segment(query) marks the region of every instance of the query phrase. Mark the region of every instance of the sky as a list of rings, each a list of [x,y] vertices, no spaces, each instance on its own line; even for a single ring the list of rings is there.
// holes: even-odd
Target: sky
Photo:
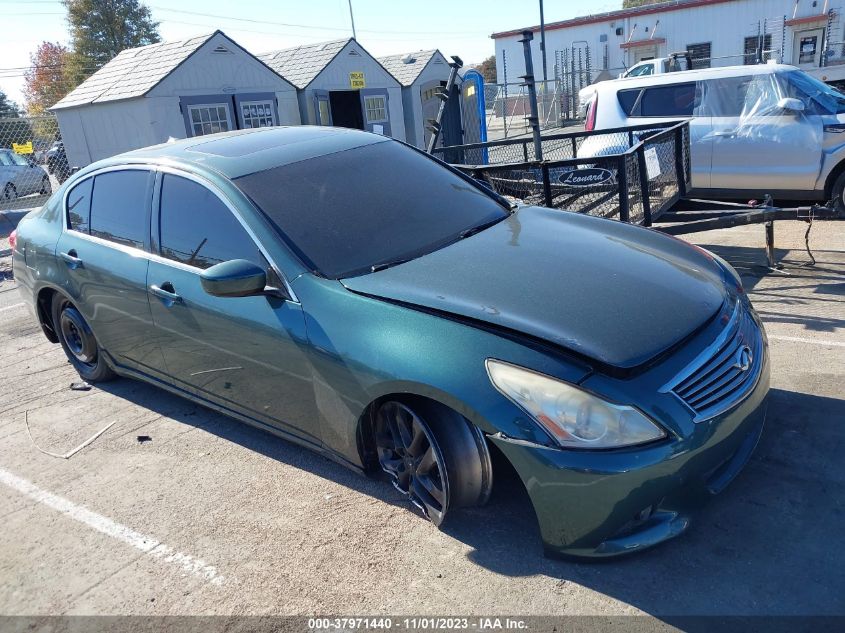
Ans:
[[[372,55],[379,56],[437,48],[447,55],[459,55],[465,63],[477,63],[495,53],[490,33],[539,24],[539,2],[534,0],[352,0],[357,39]],[[164,40],[179,40],[220,29],[248,50],[256,53],[351,36],[348,0],[180,0],[176,3],[165,0],[146,0]],[[22,105],[23,71],[30,63],[30,55],[42,41],[70,44],[64,6],[57,0],[0,0],[0,23],[3,35],[0,39],[0,88],[14,101]],[[621,8],[621,1],[545,0],[545,20],[549,22]]]

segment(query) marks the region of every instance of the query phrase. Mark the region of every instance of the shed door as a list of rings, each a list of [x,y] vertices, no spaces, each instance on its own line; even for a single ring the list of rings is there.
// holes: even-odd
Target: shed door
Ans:
[[[386,89],[361,89],[360,94],[365,127],[366,131],[389,136],[391,135],[388,106],[388,93]]]
[[[314,90],[313,93],[314,97],[315,119],[315,125],[332,126],[332,121],[329,97],[329,92],[324,90]]]

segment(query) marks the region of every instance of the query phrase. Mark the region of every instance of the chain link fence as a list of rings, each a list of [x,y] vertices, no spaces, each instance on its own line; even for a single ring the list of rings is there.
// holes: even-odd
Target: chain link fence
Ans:
[[[40,206],[46,199],[71,173],[62,142],[57,122],[54,116],[0,118],[0,209],[14,209]]]
[[[541,140],[542,160],[537,160],[533,139],[511,139],[468,145],[435,149],[434,154],[503,195],[531,204],[613,218],[648,226],[687,192],[690,184],[689,122],[645,125],[592,132],[563,133],[544,136]]]

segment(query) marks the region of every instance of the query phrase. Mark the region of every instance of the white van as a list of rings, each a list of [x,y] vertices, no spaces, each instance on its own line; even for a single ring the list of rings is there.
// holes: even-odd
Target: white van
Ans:
[[[615,80],[599,83],[587,111],[586,130],[598,130],[690,118],[692,195],[718,199],[759,199],[768,192],[776,199],[807,200],[835,200],[840,210],[845,207],[845,95],[790,65],[760,65],[713,68]],[[623,147],[610,147],[607,140],[587,139],[578,156],[590,156],[619,151]]]

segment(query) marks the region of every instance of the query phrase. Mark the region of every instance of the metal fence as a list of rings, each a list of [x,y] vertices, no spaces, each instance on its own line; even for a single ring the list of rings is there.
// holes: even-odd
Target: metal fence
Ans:
[[[69,176],[70,170],[61,140],[57,122],[55,116],[0,118],[0,209],[21,208],[40,206],[51,192]]]
[[[689,123],[684,121],[587,132],[562,133],[543,136],[541,140],[542,160],[537,160],[533,139],[511,139],[435,149],[433,154],[500,193],[527,203],[612,218],[648,226],[686,194],[690,184]]]

